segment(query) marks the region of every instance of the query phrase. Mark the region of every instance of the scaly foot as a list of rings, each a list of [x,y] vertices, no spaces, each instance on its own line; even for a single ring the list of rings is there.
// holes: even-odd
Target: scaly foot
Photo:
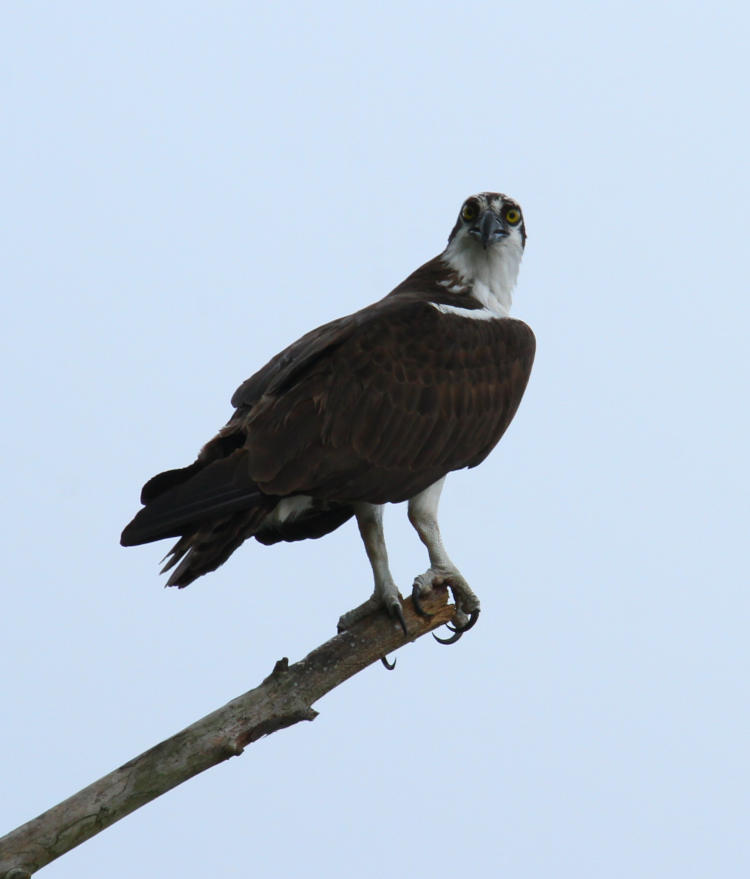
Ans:
[[[480,601],[461,574],[455,569],[432,567],[425,572],[415,578],[412,590],[412,598],[416,612],[423,616],[429,616],[421,606],[419,598],[435,587],[442,586],[447,586],[452,592],[456,607],[455,620],[455,626],[447,626],[455,634],[445,640],[433,635],[441,644],[452,644],[459,640],[463,633],[469,630],[477,621],[480,610]]]
[[[377,589],[371,597],[362,604],[342,615],[339,620],[337,628],[339,632],[348,629],[357,622],[378,610],[385,609],[389,616],[398,622],[402,627],[404,634],[408,634],[401,603],[401,596],[395,584],[391,582],[381,589]]]

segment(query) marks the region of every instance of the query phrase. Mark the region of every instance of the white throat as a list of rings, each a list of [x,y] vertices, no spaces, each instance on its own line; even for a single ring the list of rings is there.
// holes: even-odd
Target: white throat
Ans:
[[[441,258],[466,282],[471,284],[471,295],[480,302],[487,310],[500,317],[508,316],[512,302],[512,292],[518,276],[523,249],[519,242],[513,236],[496,243],[485,250],[476,242],[467,236],[459,233],[449,244]]]

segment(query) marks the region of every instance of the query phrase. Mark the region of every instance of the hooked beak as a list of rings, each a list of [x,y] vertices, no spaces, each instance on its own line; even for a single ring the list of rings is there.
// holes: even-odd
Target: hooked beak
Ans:
[[[488,209],[480,215],[477,221],[469,230],[469,234],[480,241],[485,251],[488,246],[495,243],[508,235],[507,231],[502,223],[493,211]]]

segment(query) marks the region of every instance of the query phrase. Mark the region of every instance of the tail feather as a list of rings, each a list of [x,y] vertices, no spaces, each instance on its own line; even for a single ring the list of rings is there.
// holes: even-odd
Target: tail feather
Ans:
[[[337,528],[354,514],[351,505],[314,501],[308,508],[304,503],[302,514],[283,518],[272,514],[282,498],[265,494],[250,477],[246,450],[240,447],[228,451],[231,438],[224,441],[224,445],[218,451],[227,453],[225,457],[207,460],[202,454],[193,465],[159,474],[147,482],[142,491],[143,507],[121,533],[121,545],[128,546],[143,544],[169,537],[178,537],[177,541],[163,559],[162,573],[171,571],[166,585],[184,587],[202,575],[218,568],[247,538],[255,536],[263,544],[319,537]]]
[[[161,572],[174,568],[167,582],[167,586],[185,587],[202,575],[214,570],[224,563],[235,550],[249,537],[253,536],[269,512],[269,506],[266,502],[243,512],[214,520],[193,533],[187,534],[174,545],[167,556],[167,562]]]
[[[187,467],[170,470],[158,474],[146,482],[142,488],[140,500],[143,505],[149,504],[168,490],[184,483],[193,475],[199,472],[203,466],[199,460]]]
[[[179,471],[170,471],[153,478],[146,486],[152,486],[161,478],[171,486],[155,495],[122,531],[121,540],[122,546],[132,546],[155,541],[167,537],[181,536],[215,519],[259,506],[266,507],[267,498],[249,477],[245,451],[239,450],[228,457],[211,463],[196,470],[192,466]],[[183,474],[184,479],[178,482],[178,474]]]

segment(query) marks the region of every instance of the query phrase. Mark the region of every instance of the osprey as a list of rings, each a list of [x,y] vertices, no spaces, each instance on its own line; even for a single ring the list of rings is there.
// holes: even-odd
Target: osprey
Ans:
[[[454,640],[477,620],[479,601],[444,549],[437,521],[438,502],[447,472],[480,465],[501,438],[517,410],[529,378],[535,351],[535,336],[526,324],[507,316],[527,236],[520,206],[504,194],[483,192],[465,200],[444,251],[415,271],[382,300],[313,330],[278,354],[238,388],[231,401],[235,411],[225,426],[202,449],[193,465],[155,475],[141,490],[142,508],[121,534],[124,547],[178,536],[163,571],[174,568],[166,585],[182,587],[218,567],[250,536],[264,544],[322,537],[355,516],[373,572],[374,594],[339,620],[340,630],[381,607],[406,629],[398,589],[390,573],[382,524],[384,504],[408,501],[408,517],[428,551],[430,568],[414,580],[412,593],[419,611],[419,597],[438,584],[450,586],[456,605]]]

